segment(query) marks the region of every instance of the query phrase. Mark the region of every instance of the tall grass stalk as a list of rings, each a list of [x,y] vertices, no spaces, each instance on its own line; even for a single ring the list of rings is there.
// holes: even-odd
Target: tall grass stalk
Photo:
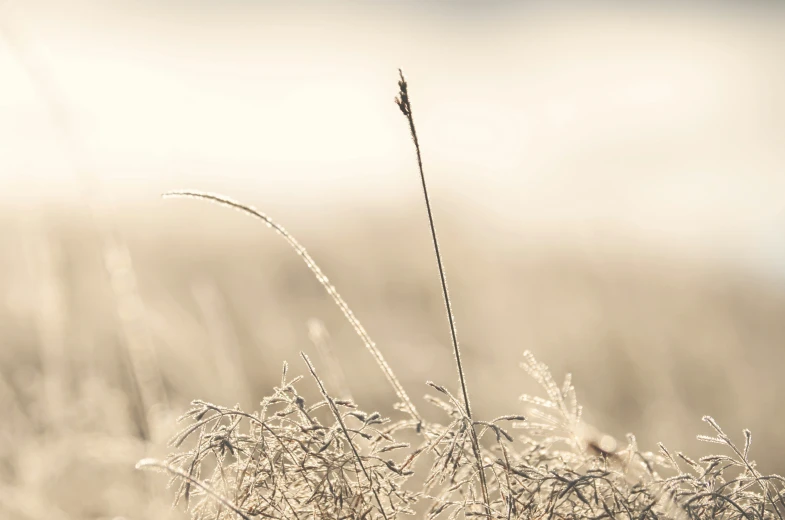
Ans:
[[[399,93],[395,101],[402,113],[407,119],[411,135],[415,148],[419,173],[426,209],[427,217],[437,264],[446,312],[449,325],[453,349],[466,415],[469,421],[473,421],[465,374],[463,368],[454,315],[452,311],[445,271],[440,250],[425,176],[423,168],[422,157],[414,120],[408,86],[402,71],[399,68]],[[472,423],[471,428],[471,440],[480,478],[483,497],[486,507],[486,513],[490,518],[490,505],[484,467],[480,452],[478,439]]]

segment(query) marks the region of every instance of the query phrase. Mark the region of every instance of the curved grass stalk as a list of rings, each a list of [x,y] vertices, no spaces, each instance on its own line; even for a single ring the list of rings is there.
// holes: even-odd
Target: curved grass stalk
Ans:
[[[361,339],[377,363],[409,414],[418,422],[422,423],[422,419],[408,395],[376,345],[348,305],[307,251],[288,231],[265,214],[250,206],[220,195],[192,190],[183,190],[164,193],[163,198],[181,197],[207,200],[233,208],[263,221],[287,242],[302,259],[340,309]]]

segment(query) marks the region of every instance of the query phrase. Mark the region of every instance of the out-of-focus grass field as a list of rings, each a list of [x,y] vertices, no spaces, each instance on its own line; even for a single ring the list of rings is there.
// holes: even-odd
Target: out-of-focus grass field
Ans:
[[[174,419],[196,398],[252,409],[279,379],[282,362],[289,359],[293,373],[304,373],[297,354],[301,349],[320,360],[307,326],[320,319],[328,333],[330,345],[360,406],[390,413],[394,396],[360,341],[299,258],[271,230],[236,213],[196,201],[169,201],[103,218],[101,226],[114,231],[112,242],[80,211],[5,212],[0,218],[0,411],[0,517],[12,519],[181,518],[182,512],[169,510],[171,498],[158,479],[132,469],[141,457],[166,455],[166,438],[177,429]],[[695,456],[707,453],[694,436],[706,432],[700,416],[710,414],[735,435],[745,426],[753,431],[752,455],[762,472],[785,472],[785,452],[782,448],[785,349],[785,286],[728,268],[664,257],[655,251],[595,247],[591,255],[576,247],[548,245],[469,222],[455,206],[438,222],[475,413],[485,418],[523,411],[516,397],[536,387],[517,366],[525,349],[531,349],[560,378],[572,371],[588,422],[621,440],[626,432],[635,432],[641,448],[655,450],[657,441]],[[365,325],[412,396],[420,398],[428,379],[457,388],[451,349],[427,227],[419,209],[405,208],[401,214],[358,212],[310,227],[301,220],[289,230],[307,247]],[[139,400],[147,394],[160,401],[144,414]],[[136,387],[141,366],[146,388]]]

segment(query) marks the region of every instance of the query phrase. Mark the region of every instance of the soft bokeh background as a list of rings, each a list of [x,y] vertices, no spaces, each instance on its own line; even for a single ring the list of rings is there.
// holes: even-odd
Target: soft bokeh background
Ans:
[[[630,430],[647,450],[663,440],[672,450],[705,455],[694,435],[707,432],[699,417],[709,413],[737,437],[745,426],[753,430],[753,455],[763,472],[785,472],[781,402],[785,345],[785,12],[782,2],[605,3],[548,5],[544,2],[344,2],[297,4],[239,1],[23,1],[0,2],[0,410],[0,515],[4,518],[176,518],[163,479],[133,471],[134,461],[163,454],[176,417],[195,398],[251,408],[273,387],[285,358],[301,373],[297,353],[303,349],[322,361],[312,333],[325,334],[356,401],[391,414],[392,393],[342,316],[296,255],[265,226],[224,209],[193,201],[159,200],[162,190],[185,187],[225,193],[270,213],[306,245],[365,325],[413,396],[424,393],[426,379],[455,385],[455,374],[413,153],[405,122],[393,103],[399,66],[408,76],[475,407],[485,417],[521,412],[518,394],[537,391],[516,366],[523,350],[530,349],[560,377],[571,371],[591,424],[620,439]]]

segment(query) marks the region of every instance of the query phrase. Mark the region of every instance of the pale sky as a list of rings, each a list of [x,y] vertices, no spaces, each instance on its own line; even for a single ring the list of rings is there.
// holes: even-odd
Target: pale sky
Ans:
[[[785,272],[785,8],[763,3],[682,3],[679,10],[639,2],[634,9],[623,2],[552,8],[543,3],[415,2],[340,2],[298,4],[239,1],[5,1],[0,7],[0,128],[0,203],[8,205],[75,196],[87,181],[115,200],[150,200],[166,189],[188,187],[217,191],[265,207],[331,210],[351,201],[420,200],[407,126],[394,104],[398,66],[408,77],[427,170],[436,202],[457,197],[507,225],[582,241],[611,236],[719,256]],[[54,96],[70,130],[65,144],[46,109],[46,98]],[[77,180],[73,173],[73,151],[95,178]]]

